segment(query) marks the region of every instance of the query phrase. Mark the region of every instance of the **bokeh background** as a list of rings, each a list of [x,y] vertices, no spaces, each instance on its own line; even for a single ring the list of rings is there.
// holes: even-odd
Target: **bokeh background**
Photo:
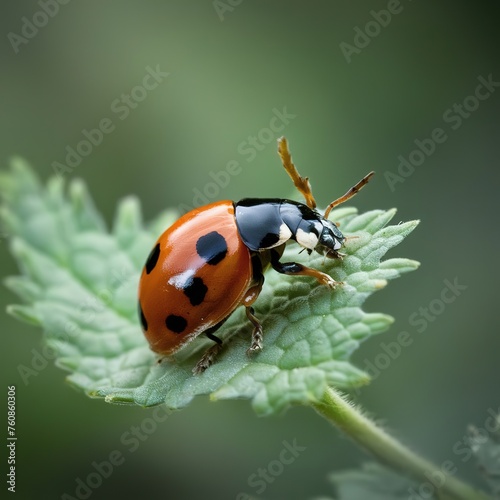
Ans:
[[[57,3],[45,24],[41,2],[6,2],[1,6],[0,149],[3,166],[13,154],[24,156],[45,180],[54,173],[53,162],[64,163],[68,145],[74,149],[83,138],[82,131],[96,128],[104,117],[110,119],[114,128],[66,177],[83,177],[109,223],[118,199],[133,193],[141,199],[146,220],[168,206],[191,206],[198,189],[209,199],[290,196],[293,191],[275,152],[275,138],[285,133],[300,171],[311,177],[317,199],[325,206],[373,168],[377,177],[352,203],[362,210],[398,207],[397,220],[422,219],[420,227],[390,255],[421,260],[422,268],[394,282],[370,299],[365,309],[390,313],[397,319],[391,330],[363,345],[354,358],[359,367],[384,366],[372,384],[353,395],[359,403],[409,445],[438,463],[453,460],[462,476],[478,484],[474,461],[458,451],[469,423],[483,427],[490,411],[499,411],[498,249],[498,181],[500,84],[493,84],[482,101],[472,98],[481,77],[500,83],[498,2],[487,1],[476,4],[460,1],[292,2],[120,0]],[[17,498],[61,498],[65,493],[77,499],[77,478],[84,479],[116,449],[125,459],[90,495],[90,499],[166,497],[180,499],[202,498],[235,499],[242,493],[258,494],[247,478],[279,457],[285,439],[306,448],[260,495],[266,498],[302,499],[330,492],[326,477],[330,471],[358,467],[367,457],[308,408],[294,408],[281,417],[257,419],[246,401],[212,403],[203,397],[158,425],[133,453],[120,438],[142,424],[151,411],[110,405],[84,397],[65,384],[63,372],[50,365],[24,385],[18,373],[19,365],[29,366],[43,342],[39,331],[2,314],[2,394],[10,383],[17,386],[18,421]],[[443,128],[447,138],[422,160],[395,183],[387,176],[398,173],[399,156],[406,158],[437,128]],[[141,102],[117,103],[141,83],[149,67],[167,73],[155,89],[134,92]],[[402,330],[411,334],[412,343],[386,366],[383,343],[394,341]],[[466,286],[451,304],[440,301],[445,279]],[[0,247],[1,276],[17,273],[4,238]],[[215,189],[212,178],[232,161],[238,162],[238,173]],[[288,115],[282,131],[265,131],[278,111]],[[0,298],[2,310],[17,299],[2,287]],[[400,12],[374,20],[372,11],[387,10],[388,5]],[[23,18],[46,25],[31,31]]]

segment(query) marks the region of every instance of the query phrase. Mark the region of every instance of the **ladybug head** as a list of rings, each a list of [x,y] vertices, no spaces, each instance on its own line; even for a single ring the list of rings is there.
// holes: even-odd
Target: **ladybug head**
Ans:
[[[320,254],[330,258],[339,258],[338,250],[340,250],[345,238],[336,225],[332,222],[326,219],[316,212],[315,217],[303,218],[296,229],[295,236],[296,241],[310,253],[314,250]]]
[[[339,256],[338,252],[345,240],[345,238],[341,232],[335,224],[327,219],[322,218],[320,220],[323,230],[319,236],[318,243],[314,250],[320,254],[330,258],[338,258]]]

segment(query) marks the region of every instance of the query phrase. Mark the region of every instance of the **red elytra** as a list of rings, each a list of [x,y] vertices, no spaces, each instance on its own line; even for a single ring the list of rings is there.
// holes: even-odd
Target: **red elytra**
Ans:
[[[234,207],[232,201],[221,201],[193,210],[183,216],[160,236],[142,272],[139,289],[139,300],[144,333],[153,351],[163,355],[171,355],[197,335],[217,325],[241,304],[252,283],[252,269],[250,252],[239,237],[234,216]]]

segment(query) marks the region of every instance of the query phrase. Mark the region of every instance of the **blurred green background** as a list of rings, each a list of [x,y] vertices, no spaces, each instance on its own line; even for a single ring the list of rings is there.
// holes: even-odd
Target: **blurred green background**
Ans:
[[[191,206],[198,189],[209,199],[289,196],[293,189],[276,156],[275,139],[285,133],[302,174],[310,176],[317,199],[325,206],[373,168],[378,175],[352,203],[361,210],[398,207],[398,220],[422,219],[420,227],[390,255],[421,260],[421,269],[396,281],[370,299],[365,309],[390,313],[397,319],[391,330],[363,345],[354,358],[359,367],[384,366],[372,384],[354,395],[358,402],[408,444],[438,463],[453,460],[462,476],[476,482],[475,463],[459,450],[468,424],[484,426],[489,410],[499,411],[499,327],[494,315],[498,300],[497,292],[499,235],[497,231],[500,83],[479,91],[482,101],[473,97],[480,78],[500,82],[498,3],[385,1],[367,2],[259,2],[224,0],[220,2],[106,1],[69,2],[64,5],[47,2],[7,2],[2,5],[0,150],[4,166],[14,153],[25,157],[45,180],[54,173],[53,162],[65,163],[68,147],[74,148],[106,117],[114,128],[66,177],[83,177],[109,223],[118,199],[132,193],[141,199],[146,220],[167,206]],[[64,384],[64,373],[50,364],[25,385],[18,373],[19,365],[31,366],[34,351],[43,348],[39,331],[2,314],[2,388],[16,384],[18,412],[17,498],[61,498],[65,493],[76,498],[77,478],[84,479],[115,450],[123,454],[123,463],[90,494],[90,499],[166,497],[180,499],[203,498],[233,499],[243,492],[269,498],[303,499],[330,492],[326,477],[330,471],[359,466],[367,457],[308,408],[295,408],[279,418],[256,419],[247,401],[210,403],[206,397],[157,424],[144,420],[152,411],[108,405],[85,397]],[[262,492],[247,482],[250,476],[279,457],[284,441],[294,442],[306,449]],[[413,342],[386,365],[383,345],[395,340],[401,330],[410,333]],[[467,287],[448,305],[440,299],[445,279]],[[4,238],[0,248],[1,276],[17,273]],[[167,73],[153,90],[139,90],[149,67]],[[123,435],[142,425],[147,433],[134,452],[123,441]],[[232,161],[238,162],[237,173],[219,188],[212,178]],[[430,155],[411,152],[438,127],[447,137],[440,143],[423,143]],[[399,155],[421,164],[398,174]],[[17,299],[3,288],[0,294],[2,309]],[[281,132],[275,119],[276,112],[288,114]],[[136,97],[126,105],[121,94],[131,94]],[[373,15],[390,7],[398,13]]]

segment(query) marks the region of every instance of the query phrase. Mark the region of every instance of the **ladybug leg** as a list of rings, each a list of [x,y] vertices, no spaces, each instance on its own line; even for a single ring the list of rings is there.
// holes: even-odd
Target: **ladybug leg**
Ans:
[[[280,262],[279,260],[280,256],[278,252],[274,252],[274,248],[271,252],[271,265],[273,269],[280,273],[289,275],[310,276],[315,278],[321,285],[325,285],[332,289],[337,285],[343,283],[335,281],[332,277],[327,274],[312,268],[310,268],[301,264],[293,262]]]
[[[215,331],[221,327],[225,320],[224,320],[219,323],[213,327],[204,332],[209,339],[216,343],[205,352],[202,357],[193,369],[192,371],[194,375],[204,372],[208,367],[212,365],[215,359],[223,348],[223,344],[222,340],[213,334]]]
[[[211,347],[204,353],[202,357],[193,369],[192,371],[195,375],[203,373],[207,368],[211,366],[218,355],[222,349],[222,341],[216,337],[215,337],[221,344],[217,343]]]
[[[278,138],[278,153],[282,161],[283,166],[291,178],[295,186],[305,198],[307,206],[312,209],[316,209],[316,202],[313,196],[308,177],[302,177],[293,163],[288,147],[287,141],[285,137]]]
[[[254,284],[246,293],[243,299],[242,303],[245,307],[246,316],[254,327],[250,346],[247,351],[248,356],[254,354],[262,349],[263,331],[261,324],[258,319],[254,314],[254,310],[252,305],[257,299],[262,289],[264,282],[264,278],[263,271],[269,261],[270,255],[267,251],[262,253],[257,253],[252,256],[253,280]]]
[[[254,328],[252,335],[251,344],[247,351],[247,354],[250,355],[261,350],[262,348],[263,334],[263,330],[261,325],[259,321],[254,314],[254,310],[253,307],[246,307],[246,315],[250,322],[253,324]]]

